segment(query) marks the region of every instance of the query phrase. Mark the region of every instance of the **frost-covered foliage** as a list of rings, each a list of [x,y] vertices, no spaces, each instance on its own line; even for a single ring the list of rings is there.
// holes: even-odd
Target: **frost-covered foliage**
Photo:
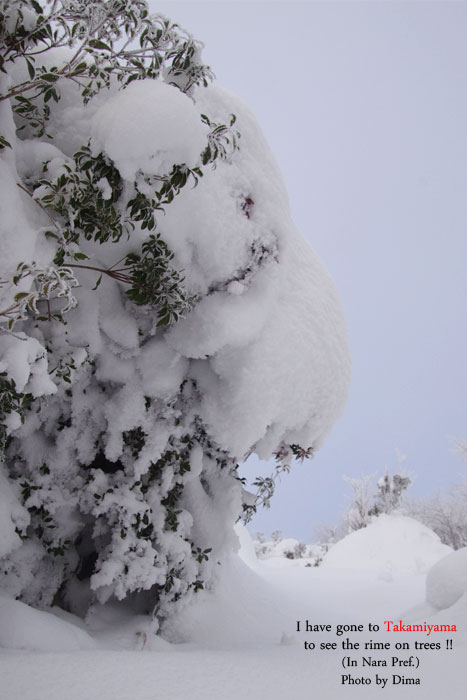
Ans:
[[[387,468],[384,475],[377,480],[375,489],[374,482],[375,474],[363,475],[359,477],[343,477],[344,481],[350,486],[353,492],[349,507],[336,524],[320,523],[315,529],[315,541],[326,553],[337,543],[351,533],[367,527],[373,523],[379,516],[400,512],[411,515],[407,509],[407,505],[403,499],[405,492],[413,481],[410,477],[399,473],[391,474]],[[399,464],[406,458],[396,451]]]
[[[442,542],[457,550],[467,546],[467,475],[464,474],[463,479],[446,491],[438,493],[431,497],[423,499],[413,499],[407,502],[404,507],[404,512],[432,529],[440,538]],[[454,451],[465,461],[467,454],[467,444],[465,440],[455,440],[454,441]]]
[[[379,479],[377,483],[377,491],[374,497],[374,502],[370,509],[370,515],[379,515],[383,513],[388,514],[394,511],[400,507],[402,498],[404,493],[409,487],[411,483],[411,478],[407,476],[403,476],[399,474],[391,475],[388,469],[384,476]]]
[[[319,523],[314,527],[314,542],[321,547],[324,553],[325,553],[337,542],[345,537],[348,533],[348,525],[342,517],[337,524]]]
[[[352,502],[345,517],[347,524],[347,532],[351,532],[366,527],[369,523],[371,519],[370,510],[371,509],[372,495],[370,491],[370,486],[375,475],[365,475],[359,478],[344,476],[344,480],[352,488],[353,492]]]
[[[407,503],[404,510],[407,514],[429,527],[440,537],[441,541],[456,550],[467,546],[467,478],[463,483],[456,485],[447,493],[439,493],[431,498],[412,500]]]
[[[267,540],[263,533],[256,533],[253,537],[253,543],[256,555],[258,559],[270,559],[276,557],[284,557],[288,559],[301,559],[306,560],[306,566],[318,566],[321,562],[324,555],[327,550],[320,544],[306,544],[294,538],[283,537],[281,532],[277,531],[271,534],[271,539]]]
[[[252,450],[265,459],[275,453],[283,463],[316,451],[343,407],[349,375],[346,335],[339,303],[329,277],[291,224],[287,200],[274,162],[250,113],[231,96],[208,84],[211,73],[201,62],[199,42],[161,16],[150,16],[143,0],[49,1],[19,0],[0,3],[0,134],[0,182],[2,197],[0,288],[0,350],[2,470],[1,553],[2,586],[12,595],[41,608],[55,602],[83,616],[91,606],[113,599],[126,599],[139,612],[151,611],[161,623],[201,588],[213,584],[218,564],[237,546],[233,526],[246,502],[236,463]]]
[[[275,492],[276,486],[282,475],[290,472],[292,459],[302,462],[306,458],[313,458],[315,448],[311,447],[306,449],[297,444],[293,444],[287,445],[282,443],[277,451],[273,453],[275,460],[275,464],[271,475],[266,477],[259,476],[251,483],[256,490],[254,494],[251,494],[244,500],[242,520],[247,525],[252,519],[257,511],[258,507],[270,508],[271,500]]]
[[[376,492],[371,493],[370,488],[375,475],[368,475],[358,478],[344,477],[345,481],[350,485],[354,493],[352,503],[346,515],[346,519],[349,533],[367,526],[371,522],[373,517],[394,512],[400,507],[403,495],[411,483],[411,478],[397,473],[392,476],[388,468],[382,478],[378,478]]]

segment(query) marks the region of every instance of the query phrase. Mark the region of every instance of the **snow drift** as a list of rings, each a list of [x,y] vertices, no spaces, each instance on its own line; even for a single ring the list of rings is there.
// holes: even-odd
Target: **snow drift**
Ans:
[[[324,557],[322,566],[328,568],[369,569],[384,577],[390,577],[394,574],[424,574],[437,561],[452,550],[441,542],[437,535],[427,527],[408,517],[396,514],[382,514],[374,519],[367,527],[353,532],[335,544]]]
[[[463,596],[467,593],[467,548],[463,548],[449,554],[436,563],[428,572],[426,583],[426,599],[428,603],[438,610],[443,610],[451,607]]]

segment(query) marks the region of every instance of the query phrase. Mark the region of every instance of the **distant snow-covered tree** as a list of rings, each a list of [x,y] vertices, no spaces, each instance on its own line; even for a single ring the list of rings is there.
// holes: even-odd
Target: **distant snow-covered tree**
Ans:
[[[461,488],[453,488],[449,494],[438,494],[432,498],[411,500],[406,505],[404,509],[405,513],[428,527],[438,535],[442,542],[456,550],[467,546],[467,497]]]
[[[0,0],[0,186],[3,216],[0,225],[0,444],[2,588],[26,602],[43,607],[55,603],[84,616],[93,606],[117,599],[139,611],[151,612],[161,626],[200,589],[214,585],[217,567],[235,548],[233,525],[243,511],[253,512],[257,504],[244,494],[236,463],[251,451],[263,458],[281,454],[281,464],[313,454],[343,408],[349,379],[349,363],[344,320],[333,284],[290,220],[286,195],[274,162],[250,113],[230,95],[210,84],[213,75],[201,59],[201,44],[165,17],[149,14],[145,0]]]
[[[348,534],[348,524],[342,517],[337,524],[319,523],[314,530],[314,542],[323,547],[325,552],[338,541]]]
[[[452,487],[446,492],[437,494],[430,498],[410,500],[405,504],[404,512],[430,528],[440,537],[441,541],[456,550],[467,546],[467,476],[464,475],[463,479]],[[455,440],[455,451],[464,459],[467,452],[465,441]]]
[[[306,566],[317,566],[321,563],[323,556],[327,550],[319,544],[306,544],[294,538],[284,537],[280,531],[276,531],[271,534],[271,539],[267,540],[261,532],[252,537],[257,559],[268,559],[276,557],[284,558],[292,560],[301,559],[307,559]]]
[[[392,475],[387,468],[385,474],[377,482],[375,493],[372,489],[372,483],[375,475],[365,475],[359,478],[344,477],[344,481],[350,485],[353,490],[353,496],[351,504],[345,516],[348,532],[360,529],[367,526],[372,518],[383,513],[388,514],[400,508],[402,504],[403,495],[412,482],[411,478],[397,473]],[[399,464],[403,461],[398,452],[398,460]]]
[[[359,478],[355,478],[344,476],[344,481],[353,489],[353,496],[351,505],[348,510],[346,515],[348,531],[354,531],[366,527],[371,518],[370,510],[372,499],[372,495],[370,491],[370,485],[375,475],[366,475]]]
[[[454,446],[454,450],[462,459],[467,461],[467,440],[454,438],[452,442]]]
[[[271,538],[273,543],[277,543],[283,539],[283,534],[281,531],[277,530],[273,532],[272,531]]]
[[[382,512],[388,514],[400,507],[403,494],[409,487],[411,483],[410,477],[397,474],[391,475],[388,469],[384,476],[379,479],[377,483],[377,492],[373,498],[374,501],[369,510],[369,515],[380,515]]]

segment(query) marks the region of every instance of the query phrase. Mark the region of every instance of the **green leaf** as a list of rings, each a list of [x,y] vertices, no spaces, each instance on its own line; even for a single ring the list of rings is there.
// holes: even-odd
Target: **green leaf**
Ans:
[[[35,76],[35,68],[33,64],[30,60],[26,59],[26,62],[29,75],[31,80],[33,80]]]
[[[40,76],[40,79],[50,83],[54,83],[58,80],[60,76],[58,74],[52,73],[45,73]]]
[[[11,144],[2,136],[0,134],[0,150],[3,150],[5,147],[12,148]]]
[[[102,280],[102,274],[101,274],[98,279],[95,285],[92,289],[94,291],[95,289],[96,291],[99,286]]]
[[[91,39],[87,44],[93,48],[103,50],[112,51],[112,48],[102,41],[97,39]]]
[[[77,75],[82,73],[86,71],[88,66],[87,66],[86,62],[80,62],[73,70],[72,75]]]
[[[202,161],[203,165],[205,165],[210,161],[211,157],[211,150],[209,146],[207,146],[202,155]]]

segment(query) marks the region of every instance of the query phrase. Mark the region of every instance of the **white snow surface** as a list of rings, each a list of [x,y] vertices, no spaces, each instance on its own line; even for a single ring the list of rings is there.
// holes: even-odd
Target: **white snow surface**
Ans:
[[[345,323],[334,284],[315,254],[293,224],[284,187],[275,162],[253,116],[241,102],[217,86],[195,92],[197,107],[215,121],[235,112],[240,133],[240,150],[226,163],[205,174],[195,189],[185,188],[172,204],[164,220],[164,235],[177,256],[190,289],[201,297],[192,313],[166,333],[167,344],[182,356],[193,360],[191,370],[203,394],[201,415],[216,440],[233,454],[241,457],[253,446],[261,458],[268,458],[281,441],[318,447],[343,410],[350,377],[350,364]]]
[[[30,392],[35,396],[41,396],[56,393],[57,389],[47,372],[47,362],[44,349],[39,341],[22,333],[18,333],[14,335],[4,335],[1,339],[2,354],[0,361],[0,371],[5,371],[15,382],[16,390]]]
[[[75,651],[95,648],[97,644],[88,633],[77,625],[60,618],[50,613],[37,610],[19,601],[13,600],[0,593],[0,647],[21,650],[51,652]]]
[[[391,579],[394,574],[407,574],[414,575],[426,573],[434,563],[452,551],[447,545],[442,544],[438,536],[431,530],[414,519],[394,513],[389,515],[383,514],[377,517],[366,527],[353,532],[335,544],[325,556],[322,565],[323,567],[337,569],[343,568],[368,569],[382,578]]]
[[[164,175],[171,171],[173,164],[184,164],[191,168],[197,164],[200,155],[207,145],[208,127],[201,122],[200,116],[191,100],[177,88],[158,80],[146,79],[133,82],[109,99],[94,115],[92,125],[92,145],[95,153],[104,152],[113,160],[123,178],[133,182],[138,171],[153,175]]]
[[[463,596],[467,593],[467,546],[447,555],[439,561],[435,563],[428,573],[426,583],[426,598],[428,603],[438,610],[443,610],[452,606]]]

